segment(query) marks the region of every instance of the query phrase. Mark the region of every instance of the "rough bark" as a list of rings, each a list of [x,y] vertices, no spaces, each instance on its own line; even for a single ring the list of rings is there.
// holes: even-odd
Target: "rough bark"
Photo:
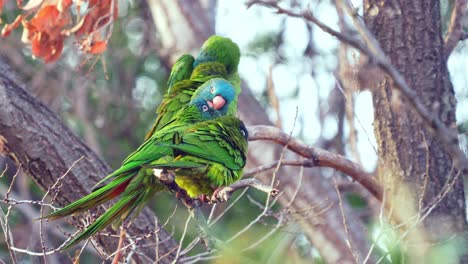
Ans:
[[[63,206],[89,193],[94,184],[104,176],[111,172],[109,166],[101,159],[63,124],[59,117],[46,106],[34,98],[26,89],[19,86],[11,78],[11,74],[7,72],[4,64],[0,61],[1,66],[0,79],[0,153],[11,156],[19,162],[22,169],[44,190],[48,190],[78,159],[83,158],[74,165],[72,169],[61,182],[56,202]],[[150,233],[155,229],[155,215],[146,208],[133,222],[128,231],[129,236],[140,236]],[[173,250],[178,245],[164,229],[159,232],[159,241],[165,241],[159,244],[160,257]],[[118,239],[105,236],[97,236],[97,243],[108,253],[115,252]],[[139,247],[138,251],[155,260],[154,246]],[[155,245],[154,236],[143,241],[139,245]],[[170,262],[174,255],[170,254],[160,262]],[[134,258],[137,262],[143,262],[141,256],[135,253]],[[72,224],[81,225],[78,218],[72,217]]]
[[[347,237],[342,221],[343,217],[339,207],[338,196],[331,182],[321,177],[317,170],[305,169],[302,183],[299,191],[291,206],[292,211],[299,211],[317,204],[322,203],[322,205],[311,209],[309,213],[298,220],[304,232],[328,263],[355,263],[355,256],[360,263],[365,257],[370,246],[366,238],[366,233],[361,222],[356,218],[348,207],[344,204],[349,233]],[[183,10],[190,8],[194,10],[202,10],[198,7],[194,9],[194,1],[184,0],[174,1],[174,3],[162,0],[147,0],[152,10],[168,10],[169,5],[178,5],[161,17],[155,18],[157,30],[166,32],[160,34],[162,50],[172,49],[176,55],[168,61],[173,63],[177,58],[178,54],[196,50],[208,36],[214,34],[214,21],[203,19],[203,17],[215,17],[215,5],[211,5],[210,10],[206,9],[202,12],[191,12],[187,15]],[[272,125],[265,111],[256,100],[244,82],[238,102],[238,115],[247,125]],[[282,148],[269,142],[249,142],[249,149],[248,166],[254,167],[270,163],[278,159]],[[283,205],[287,205],[294,194],[297,187],[300,170],[296,168],[283,168],[278,173],[279,189],[284,192],[281,201]],[[177,28],[167,27],[170,23],[168,21],[176,21],[186,26],[184,30],[187,34],[196,36],[190,47],[186,47],[186,50],[174,50],[174,46],[164,46],[172,42],[162,40],[167,37],[179,39],[175,43],[185,42],[187,39],[186,34],[178,34]],[[259,175],[259,179],[266,183],[271,181],[271,173],[264,173]],[[351,242],[352,250],[347,245],[347,238]],[[326,206],[330,206],[324,213],[323,210]],[[197,31],[203,28],[203,33]],[[167,21],[160,21],[165,18]]]
[[[458,171],[452,167],[452,160],[438,139],[432,135],[419,119],[416,113],[403,102],[390,79],[386,77],[372,89],[375,117],[375,132],[379,149],[379,175],[394,203],[396,211],[404,219],[420,211],[420,203],[423,209],[432,206],[435,199],[452,179],[456,176]],[[423,0],[399,1],[386,1],[366,0],[364,16],[366,23],[395,67],[400,71],[409,84],[418,94],[421,102],[444,122],[446,126],[455,129],[455,100],[453,88],[449,78],[444,52],[439,1]],[[464,176],[459,176],[445,198],[439,202],[424,223],[426,237],[433,242],[460,235],[466,230],[465,199],[462,180]]]

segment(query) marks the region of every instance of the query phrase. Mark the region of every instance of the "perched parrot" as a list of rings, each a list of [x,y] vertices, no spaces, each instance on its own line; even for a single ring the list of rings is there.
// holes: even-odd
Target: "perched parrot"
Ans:
[[[168,93],[171,93],[171,88],[180,81],[189,79],[192,75],[193,70],[200,64],[215,62],[222,64],[225,68],[227,74],[226,78],[235,85],[240,85],[240,79],[237,70],[240,59],[240,50],[237,44],[232,41],[231,39],[215,35],[213,35],[204,42],[200,51],[196,59],[191,54],[185,54],[178,58],[176,62],[173,66],[167,83]],[[240,90],[235,92],[240,94]]]
[[[143,208],[147,200],[157,192],[165,188],[153,174],[153,169],[170,170],[174,172],[175,180],[190,198],[195,198],[202,194],[211,195],[216,188],[230,184],[241,177],[246,158],[247,144],[247,131],[241,121],[235,117],[229,116],[223,116],[234,97],[235,93],[230,83],[223,79],[213,79],[200,87],[193,96],[192,100],[165,127],[159,130],[123,161],[121,167],[100,181],[98,185],[107,180],[111,182],[97,188],[93,192],[62,208],[44,217],[53,220],[92,208],[102,204],[119,196],[119,200],[79,235],[66,245],[65,250],[80,241],[88,238],[112,223],[119,225],[136,209],[135,216]]]
[[[228,38],[226,38],[214,35],[207,39],[203,45],[201,50],[196,59],[192,56],[188,54],[182,55],[176,62],[173,67],[167,84],[168,90],[156,112],[158,116],[153,126],[144,139],[146,140],[153,134],[167,123],[183,106],[189,102],[192,95],[200,85],[213,78],[222,78],[226,79],[234,85],[236,95],[234,100],[230,105],[228,115],[235,115],[237,108],[237,97],[241,91],[240,84],[240,79],[237,70],[240,58],[240,51],[238,46]]]

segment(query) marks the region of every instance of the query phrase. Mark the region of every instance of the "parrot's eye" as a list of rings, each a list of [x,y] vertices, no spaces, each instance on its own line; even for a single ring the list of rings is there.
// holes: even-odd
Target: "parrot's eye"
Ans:
[[[210,108],[206,105],[203,105],[202,108],[203,112],[207,112],[209,109]]]
[[[248,133],[245,127],[241,127],[240,131],[241,131],[242,136],[247,139],[248,137]]]
[[[215,91],[216,90],[215,87],[211,87],[210,93],[211,91],[212,95]]]

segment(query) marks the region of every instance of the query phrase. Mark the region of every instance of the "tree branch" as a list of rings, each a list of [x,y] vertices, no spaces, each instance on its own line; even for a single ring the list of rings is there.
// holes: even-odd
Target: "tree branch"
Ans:
[[[61,205],[65,205],[79,198],[88,193],[96,182],[111,171],[108,165],[103,161],[66,127],[57,115],[43,104],[30,95],[27,90],[19,86],[9,78],[8,72],[2,71],[0,78],[0,154],[12,156],[43,190],[48,190],[70,167],[75,161],[83,157],[73,168],[63,180],[59,190],[51,190],[61,192],[57,197],[57,202]],[[146,208],[133,222],[128,231],[128,235],[140,237],[157,229],[154,225],[154,214]],[[161,229],[158,235],[159,239],[164,242],[159,245],[160,254],[164,255],[178,245],[165,230]],[[118,239],[108,236],[96,236],[97,243],[108,253],[115,251]],[[138,249],[140,253],[154,259],[156,254],[150,245],[155,243],[154,236],[143,241]],[[170,254],[161,262],[170,262],[175,254]],[[75,217],[69,218],[76,225],[80,225],[79,219]],[[138,254],[134,254],[136,262],[142,262]]]
[[[453,8],[450,19],[450,23],[446,34],[444,38],[444,54],[447,59],[455,48],[459,41],[463,40],[466,36],[463,31],[463,20],[466,14],[467,14],[467,10],[468,0],[455,0]]]
[[[304,157],[313,160],[311,161],[304,161],[304,166],[309,167],[331,167],[348,175],[361,184],[373,195],[380,201],[382,201],[383,193],[383,189],[372,175],[364,171],[361,166],[353,162],[338,154],[332,153],[325,150],[309,146],[298,140],[293,138],[289,139],[289,135],[283,132],[279,128],[268,126],[252,126],[248,128],[249,134],[249,141],[262,140],[270,140],[282,145],[287,145],[287,148]]]

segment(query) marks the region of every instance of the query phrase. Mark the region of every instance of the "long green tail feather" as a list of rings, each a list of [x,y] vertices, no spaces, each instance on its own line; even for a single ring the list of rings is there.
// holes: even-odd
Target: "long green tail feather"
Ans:
[[[124,191],[128,184],[132,176],[133,175],[125,175],[127,176],[116,179],[108,184],[81,198],[57,211],[38,219],[47,219],[54,220],[73,214],[77,212],[81,212],[102,204],[114,198]]]

